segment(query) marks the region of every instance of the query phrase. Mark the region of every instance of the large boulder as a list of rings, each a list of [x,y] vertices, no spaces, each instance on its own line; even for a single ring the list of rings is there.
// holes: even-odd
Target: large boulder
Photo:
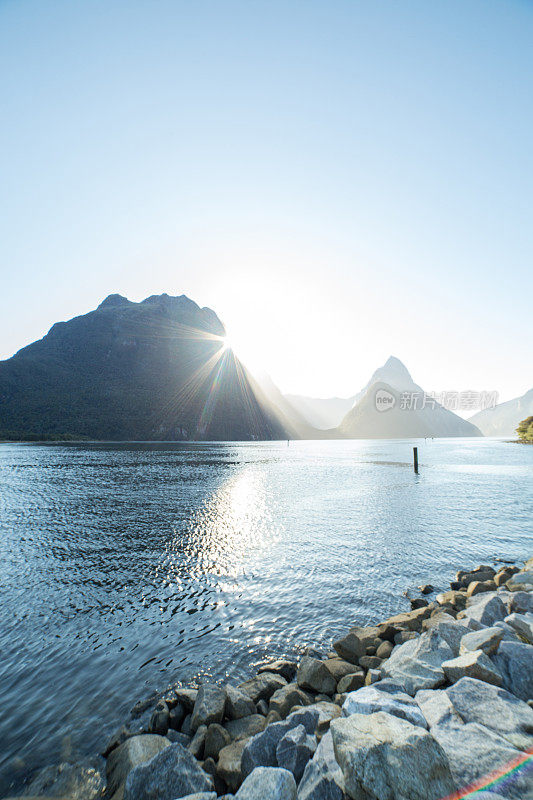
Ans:
[[[344,776],[335,758],[331,731],[328,731],[322,738],[312,759],[308,762],[298,787],[298,800],[344,800],[345,796]]]
[[[378,712],[370,715],[353,714],[349,717],[333,720],[331,727],[335,756],[343,772],[347,795],[354,800],[437,800],[451,793],[455,788],[446,756],[442,749],[427,731],[404,720],[383,712]]]
[[[253,703],[257,703],[261,700],[269,700],[276,690],[287,684],[286,679],[281,675],[269,672],[264,672],[245,682],[239,685],[238,688],[252,699]]]
[[[451,683],[455,683],[463,677],[469,677],[484,681],[501,687],[503,683],[502,675],[494,665],[486,654],[481,650],[475,650],[466,652],[456,658],[443,662],[442,667],[447,678]]]
[[[334,649],[343,660],[353,664],[357,664],[360,657],[365,655],[369,647],[373,646],[375,639],[379,637],[379,631],[377,627],[363,627],[353,626],[346,635],[333,644]]]
[[[472,620],[484,626],[493,626],[495,622],[504,620],[507,615],[507,609],[498,593],[494,592],[475,596],[469,599],[468,604],[466,609],[458,614],[458,619],[463,619],[466,621]]]
[[[493,662],[503,676],[503,685],[507,690],[526,702],[533,698],[533,646],[525,643],[505,641],[500,644],[498,652],[492,658]]]
[[[520,638],[528,644],[533,645],[533,613],[513,613],[505,618],[505,622],[516,631]]]
[[[289,682],[293,680],[296,674],[297,668],[297,663],[294,661],[283,659],[278,659],[263,665],[258,669],[258,673],[267,672],[280,675]]]
[[[496,653],[500,643],[504,637],[504,630],[499,627],[491,627],[476,631],[467,632],[461,639],[459,652],[461,655],[467,652],[471,652],[477,650],[481,650],[490,656]]]
[[[329,672],[333,675],[334,679],[338,682],[347,675],[354,673],[354,664],[339,657],[333,657],[325,660],[325,665]]]
[[[200,767],[193,755],[186,749],[179,744],[172,744],[163,750],[149,761],[134,768],[129,774],[126,780],[124,794],[124,800],[172,800],[197,792],[207,792],[213,790],[213,783],[211,779]]]
[[[122,797],[124,784],[128,775],[132,769],[150,760],[164,749],[169,747],[170,743],[167,738],[153,734],[143,734],[129,738],[110,753],[106,763],[107,793],[111,796],[118,792]]]
[[[468,632],[468,628],[463,624],[456,622],[454,618],[447,614],[443,613],[430,618],[424,621],[423,626],[425,630],[432,630],[440,636],[450,647],[454,656],[459,655],[460,644],[463,638]]]
[[[192,713],[191,724],[191,730],[193,733],[202,725],[208,725],[212,723],[219,723],[223,720],[226,701],[226,692],[224,688],[214,684],[202,684],[199,689]]]
[[[96,760],[76,763],[77,764],[63,763],[41,769],[26,788],[24,794],[31,796],[66,798],[70,800],[95,800],[102,797],[105,787],[105,783]]]
[[[300,724],[304,726],[306,733],[313,734],[320,719],[320,710],[314,706],[291,713],[286,720],[273,723],[267,726],[264,731],[252,737],[247,743],[242,755],[242,770],[243,776],[248,776],[257,766],[277,766],[277,759],[276,752],[278,744],[286,733]]]
[[[243,779],[242,770],[242,755],[245,747],[249,740],[247,739],[242,739],[229,744],[220,751],[216,771],[217,777],[225,783],[231,791],[236,791],[240,785]]]
[[[533,613],[533,591],[518,591],[513,593],[512,594],[508,606],[510,612],[521,613]]]
[[[533,567],[514,574],[506,583],[508,590],[512,592],[519,591],[525,591],[529,592],[533,591]]]
[[[506,690],[485,682],[465,677],[452,686],[445,690],[453,706],[454,710],[464,722],[475,722],[490,729],[511,743],[514,747],[524,750],[533,746],[533,710],[524,702]]]
[[[207,727],[204,744],[204,758],[212,758],[217,761],[219,752],[232,741],[232,737],[228,731],[218,723],[213,723]]]
[[[330,671],[328,670],[324,661],[313,658],[309,656],[304,656],[300,662],[297,673],[297,683],[302,688],[325,694],[331,694],[335,692],[336,686],[336,682]]]
[[[446,681],[441,663],[452,658],[454,654],[447,642],[431,629],[422,634],[419,638],[410,640],[396,648],[381,669],[381,677],[390,679],[401,686],[408,694],[413,695],[420,689],[428,689],[437,687]]]
[[[275,691],[270,700],[269,705],[269,709],[277,712],[283,720],[295,706],[302,706],[309,705],[311,702],[307,693],[300,688],[296,683],[290,683]]]
[[[303,725],[298,725],[286,733],[279,742],[276,749],[276,756],[279,767],[289,770],[294,776],[296,782],[298,783],[303,775],[304,769],[316,750],[317,744],[316,736],[309,735]]]
[[[293,775],[287,770],[279,768],[271,768],[257,767],[245,780],[236,795],[236,800],[296,800],[296,784]]]
[[[252,715],[224,723],[224,727],[233,740],[237,740],[251,737],[264,730],[266,723],[266,718],[259,714],[252,714]]]
[[[256,709],[255,704],[248,695],[239,689],[228,684],[225,688],[226,692],[225,707],[224,715],[230,720],[236,720],[256,713]]]
[[[402,692],[391,693],[380,691],[379,682],[372,686],[364,687],[347,695],[342,707],[343,716],[349,716],[354,713],[361,714],[372,714],[379,711],[383,711],[408,721],[415,725],[427,728],[428,724],[416,701],[408,695]]]
[[[365,684],[365,672],[362,670],[358,670],[346,675],[340,679],[337,685],[337,692],[341,694],[354,691],[364,686]],[[351,669],[354,669],[353,665]]]

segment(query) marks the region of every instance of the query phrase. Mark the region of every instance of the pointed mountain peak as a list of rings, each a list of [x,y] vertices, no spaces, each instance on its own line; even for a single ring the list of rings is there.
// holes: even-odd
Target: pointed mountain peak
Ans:
[[[97,308],[97,310],[100,309],[130,305],[131,303],[127,298],[117,293],[107,296],[100,304]]]
[[[408,389],[414,385],[413,380],[408,370],[402,362],[394,356],[390,356],[387,360],[384,365],[380,367],[375,371],[366,388],[369,388],[377,382],[382,382],[387,383],[398,389]]]

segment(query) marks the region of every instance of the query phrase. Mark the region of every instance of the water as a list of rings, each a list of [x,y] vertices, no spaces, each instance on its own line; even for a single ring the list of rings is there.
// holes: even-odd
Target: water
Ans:
[[[497,556],[520,560],[532,554],[533,447],[485,439],[419,441],[420,476],[412,473],[412,441],[335,441],[287,443],[0,445],[0,796],[22,784],[35,768],[58,761],[67,752],[72,757],[95,753],[137,700],[172,682],[205,678],[242,680],[269,657],[300,652],[307,644],[329,650],[332,639],[353,624],[371,622],[409,607],[402,592],[427,581],[443,589],[459,566],[488,562]]]

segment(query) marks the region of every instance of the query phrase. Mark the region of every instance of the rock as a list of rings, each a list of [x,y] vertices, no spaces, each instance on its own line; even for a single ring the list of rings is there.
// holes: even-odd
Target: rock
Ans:
[[[442,749],[425,729],[381,711],[370,715],[353,714],[349,717],[333,720],[331,727],[335,756],[343,772],[347,794],[355,800],[437,800],[453,792],[455,788],[446,757]]]
[[[381,670],[369,669],[366,675],[365,680],[365,686],[369,686],[381,680]]]
[[[412,697],[402,692],[392,693],[380,691],[379,683],[374,686],[364,687],[348,694],[342,708],[343,716],[349,716],[354,713],[368,715],[379,711],[383,711],[427,729],[428,724],[416,701]]]
[[[259,714],[254,714],[235,720],[231,720],[224,723],[224,727],[232,740],[237,740],[251,737],[264,730],[267,723],[265,717]]]
[[[503,634],[502,641],[508,641],[519,642],[521,641],[518,636],[515,630],[508,625],[503,621],[499,621],[494,624],[493,628],[501,630]],[[481,627],[481,630],[487,630],[489,629]]]
[[[192,735],[191,732],[191,724],[192,716],[193,715],[189,714],[184,718],[181,728],[181,732],[187,735]]]
[[[230,744],[223,748],[219,753],[216,773],[219,779],[223,780],[231,791],[236,791],[240,785],[243,779],[242,770],[242,755],[245,747],[249,740],[247,739],[241,739]]]
[[[228,731],[218,723],[211,723],[207,729],[204,745],[204,758],[213,758],[216,762],[220,751],[224,747],[231,743],[232,739],[237,737],[232,737]],[[263,722],[264,725],[264,719],[260,718]]]
[[[204,747],[208,727],[205,725],[200,725],[186,748],[193,754],[195,758],[199,760],[203,758]]]
[[[269,700],[276,690],[287,684],[287,681],[280,675],[268,672],[264,672],[238,686],[239,689],[250,697],[255,704],[260,700]]]
[[[416,694],[415,699],[431,730],[435,725],[454,723],[460,725],[464,724],[462,718],[455,709],[445,690],[421,690]]]
[[[170,728],[165,737],[172,743],[178,743],[185,747],[189,746],[191,742],[191,737],[188,735]]]
[[[508,590],[512,592],[520,591],[533,592],[533,568],[518,572],[511,577],[505,584]]]
[[[526,702],[533,697],[533,647],[525,643],[502,641],[497,653],[492,658],[493,663],[503,676],[503,684],[506,689],[517,697]]]
[[[504,689],[485,682],[465,677],[452,686],[445,690],[452,704],[455,711],[465,723],[475,722],[492,730],[498,735],[503,737],[515,747],[524,750],[533,745],[533,710],[525,703]]]
[[[439,605],[451,605],[456,610],[463,610],[466,606],[466,601],[467,599],[465,590],[460,590],[458,591],[453,589],[447,592],[441,593],[436,596],[436,600]]]
[[[333,644],[334,649],[342,659],[356,665],[360,657],[365,655],[367,646],[372,646],[373,640],[379,636],[379,630],[375,627],[359,627],[355,626],[349,630],[348,634]]]
[[[111,752],[113,750],[133,735],[129,730],[130,729],[123,725],[116,731],[112,735],[108,741],[102,753],[103,757],[107,758]]]
[[[159,701],[156,706],[151,716],[149,726],[149,732],[162,735],[164,736],[167,732],[169,728],[169,721],[170,713],[167,704],[163,701]]]
[[[456,575],[456,579],[465,589],[471,582],[480,581],[492,580],[495,574],[495,571],[491,566],[485,565],[470,571],[460,570]]]
[[[497,587],[494,581],[490,580],[484,581],[474,581],[469,584],[467,590],[467,598],[485,592],[491,591],[495,591]]]
[[[493,655],[497,650],[505,632],[501,628],[495,627],[485,628],[479,631],[473,631],[465,634],[461,640],[459,651],[461,655],[465,653],[477,650],[481,650],[488,655]]]
[[[236,688],[228,684],[225,688],[226,692],[225,707],[224,715],[231,720],[236,720],[256,713],[256,708],[254,703],[247,694]]]
[[[236,795],[236,800],[296,800],[296,784],[293,775],[287,770],[279,768],[257,767],[245,780]]]
[[[429,603],[427,600],[420,598],[411,598],[410,601],[411,607],[412,609],[416,609],[423,608],[429,605]]]
[[[172,744],[165,748],[149,761],[134,768],[129,774],[126,780],[124,794],[124,800],[172,800],[197,792],[212,792],[213,786],[211,778],[201,769],[193,755],[179,744]]]
[[[533,613],[533,592],[519,591],[512,593],[509,603],[509,611],[517,613]]]
[[[95,760],[86,759],[86,761],[74,764],[66,763],[46,767],[40,770],[27,787],[24,794],[36,797],[68,798],[68,800],[96,800],[102,796],[105,788],[105,783]]]
[[[164,737],[154,734],[141,734],[130,738],[111,752],[107,760],[106,765],[107,793],[112,796],[122,787],[130,771],[136,767],[150,760],[164,749],[171,746],[169,741]]]
[[[186,714],[192,713],[197,696],[198,692],[198,689],[183,688],[178,688],[175,693],[176,701],[181,704]]]
[[[194,733],[199,726],[214,723],[218,723],[223,720],[226,700],[226,693],[224,688],[214,684],[204,684],[200,686],[194,706],[191,721],[191,731]]]
[[[264,716],[268,714],[269,707],[268,703],[264,700],[260,700],[256,705],[258,713],[259,713]]]
[[[484,681],[498,686],[502,686],[503,682],[502,676],[482,649],[473,651],[468,651],[453,659],[443,662],[442,667],[446,676],[451,683],[455,683],[463,677],[468,677]]]
[[[192,794],[180,799],[181,800],[217,800],[217,796],[216,792],[201,792]]]
[[[510,579],[516,572],[519,572],[519,569],[515,567],[505,567],[497,572],[494,577],[494,581],[497,586],[501,586],[505,585],[506,581]]]
[[[390,655],[394,647],[392,643],[388,641],[384,641],[378,648],[376,652],[377,657],[382,660],[387,659]]]
[[[495,593],[487,593],[470,598],[468,607],[458,615],[458,619],[472,619],[488,627],[493,626],[496,621],[503,620],[507,615],[507,611],[500,597]]]
[[[466,625],[457,622],[454,618],[447,614],[433,616],[429,619],[424,621],[423,626],[426,630],[434,630],[450,647],[454,656],[459,654],[461,640],[468,632]]]
[[[288,682],[293,681],[297,670],[297,664],[295,661],[279,659],[281,660],[276,660],[263,665],[259,668],[258,673],[268,672],[274,674],[279,674]]]
[[[413,695],[420,689],[436,688],[443,683],[445,679],[441,663],[453,657],[453,652],[447,642],[434,631],[426,631],[417,639],[408,641],[394,650],[389,659],[382,664],[381,675],[385,678],[389,678],[396,683],[400,684],[408,694]]]
[[[363,656],[359,659],[359,663],[362,668],[366,670],[373,669],[379,669],[381,665],[382,660],[376,656],[365,655],[367,656]]]
[[[309,735],[314,733],[320,718],[320,710],[317,706],[292,712],[285,720],[268,725],[262,732],[252,737],[247,743],[242,755],[242,776],[248,776],[257,766],[277,766],[276,749],[283,736],[291,729],[302,724]]]
[[[358,689],[365,685],[365,674],[363,670],[357,670],[359,671],[344,676],[337,685],[337,691],[340,693],[347,693]]]
[[[394,645],[400,645],[404,643],[409,640],[418,638],[420,634],[417,632],[404,630],[406,631],[400,631],[394,635]]]
[[[401,630],[419,631],[423,620],[430,616],[431,611],[435,608],[431,604],[422,608],[398,614],[390,618],[378,626],[378,634],[381,638],[390,640],[395,634]]]
[[[185,710],[181,703],[176,703],[173,707],[169,712],[169,716],[168,723],[169,728],[177,731],[180,730],[182,724],[185,717]]]
[[[322,738],[329,729],[331,720],[340,716],[342,712],[340,706],[330,701],[325,702],[317,702],[314,706],[319,712],[319,719],[315,731],[318,738]]]
[[[301,705],[309,705],[310,701],[307,694],[295,683],[289,683],[276,691],[270,699],[269,710],[277,711],[281,719],[285,718],[294,706]]]
[[[434,592],[434,587],[430,584],[426,584],[418,587],[419,591],[424,595]]]
[[[528,613],[524,614],[518,613],[513,613],[505,618],[505,622],[516,631],[521,638],[528,644],[533,644],[533,613]]]
[[[345,675],[353,674],[354,670],[354,664],[336,656],[333,658],[329,658],[324,662],[327,669],[333,676],[336,682],[340,681]]]
[[[322,738],[312,759],[308,762],[298,787],[298,800],[345,800],[344,785],[344,777],[335,757],[331,732],[329,730]]]
[[[317,742],[315,737],[308,734],[303,725],[298,725],[286,733],[279,742],[276,749],[276,756],[279,767],[289,770],[294,776],[296,783],[300,781],[306,765],[313,755],[317,746]]]
[[[335,692],[336,682],[331,673],[326,667],[325,662],[308,656],[304,656],[299,665],[297,673],[297,682],[300,687],[314,691],[327,694],[332,694]]]

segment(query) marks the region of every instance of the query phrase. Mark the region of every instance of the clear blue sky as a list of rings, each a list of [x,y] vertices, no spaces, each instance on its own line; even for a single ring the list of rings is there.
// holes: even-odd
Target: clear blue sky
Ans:
[[[532,356],[533,170],[533,3],[517,0],[376,0],[226,1],[0,0],[0,358],[43,335],[55,321],[87,312],[113,291],[137,300],[154,293],[184,294],[215,309],[227,325],[236,352],[254,367],[265,367],[284,390],[325,396],[355,393],[391,352],[400,357],[427,390],[498,389],[505,400],[533,386]]]

